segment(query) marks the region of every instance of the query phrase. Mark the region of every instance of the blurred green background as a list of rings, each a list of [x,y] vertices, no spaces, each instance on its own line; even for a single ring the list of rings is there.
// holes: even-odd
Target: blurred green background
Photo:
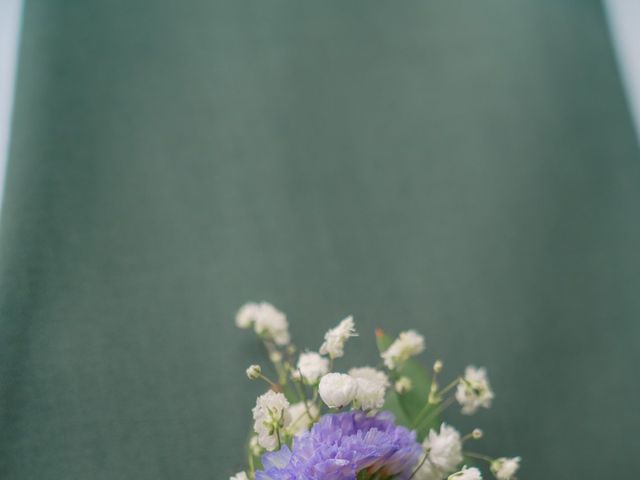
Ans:
[[[426,363],[443,357],[446,376],[454,377],[468,363],[487,366],[497,397],[493,409],[463,420],[455,411],[448,417],[464,431],[479,425],[487,434],[476,449],[495,455],[523,455],[522,479],[637,479],[640,423],[637,368],[640,302],[640,157],[618,76],[601,5],[596,0],[380,1],[258,1],[26,0],[10,161],[0,235],[0,478],[9,480],[224,479],[244,466],[242,448],[258,386],[244,379],[244,368],[262,356],[255,340],[232,325],[235,311],[244,301],[267,299],[287,313],[296,343],[318,349],[323,332],[347,314],[354,313],[361,336],[350,343],[341,367],[377,362],[373,331],[378,325],[391,333],[414,326],[427,337]]]

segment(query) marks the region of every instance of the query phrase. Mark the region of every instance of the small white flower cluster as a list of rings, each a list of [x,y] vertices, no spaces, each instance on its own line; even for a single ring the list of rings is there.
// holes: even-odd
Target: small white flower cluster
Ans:
[[[290,338],[286,316],[272,305],[266,302],[256,303],[250,303],[244,304],[236,314],[236,325],[240,328],[247,329],[253,327],[257,334],[273,341],[276,345],[283,346],[289,344]]]
[[[486,371],[484,368],[477,368],[473,366],[467,366],[464,377],[457,386],[456,395],[456,399],[462,406],[462,413],[468,415],[474,414],[480,407],[490,408],[494,395],[487,378]]]
[[[382,357],[386,366],[391,370],[401,367],[409,358],[422,352],[425,348],[423,336],[412,330],[401,333],[395,341],[391,344],[387,350],[382,353]]]
[[[509,480],[513,479],[515,474],[519,468],[519,464],[521,459],[520,457],[508,458],[502,457],[495,460],[491,463],[491,470],[492,472],[498,480]]]
[[[272,451],[281,446],[282,440],[280,437],[281,431],[291,423],[291,414],[289,410],[289,403],[284,395],[270,390],[257,398],[256,406],[253,409],[254,429],[257,435],[258,444],[267,450]]]
[[[297,369],[293,374],[296,379],[302,378],[306,383],[311,385],[317,383],[319,379],[329,371],[329,360],[323,357],[319,354],[315,352],[305,352],[300,355],[297,364]]]
[[[270,380],[259,365],[250,365],[245,372],[250,380],[265,380],[269,385],[269,390],[257,398],[253,413],[253,435],[248,445],[249,458],[256,459],[266,451],[273,451],[290,444],[295,437],[309,430],[326,413],[348,407],[371,413],[384,408],[387,396],[395,395],[394,402],[402,404],[404,398],[429,390],[422,409],[415,418],[407,418],[422,440],[423,456],[411,478],[418,480],[477,480],[482,478],[480,470],[476,467],[459,469],[465,456],[487,461],[490,470],[497,480],[514,480],[520,464],[520,457],[495,459],[463,450],[464,441],[480,439],[483,435],[479,428],[464,436],[447,423],[440,424],[439,430],[427,429],[446,407],[457,401],[465,415],[475,414],[480,408],[490,408],[494,397],[485,369],[468,366],[464,374],[442,389],[438,383],[438,376],[444,368],[440,360],[435,361],[429,387],[409,369],[405,369],[411,358],[425,351],[424,337],[414,330],[402,331],[393,342],[380,331],[375,334],[385,339],[380,343],[381,357],[385,371],[367,366],[349,369],[346,373],[332,371],[334,360],[343,356],[348,339],[357,335],[353,316],[348,316],[335,327],[327,331],[319,351],[303,351],[295,359],[296,347],[291,343],[286,316],[270,303],[247,303],[236,314],[236,325],[241,328],[252,328],[264,343],[275,370],[277,381]],[[254,480],[255,476],[252,464],[249,473],[239,472],[229,480]]]
[[[344,346],[349,337],[357,336],[355,329],[355,324],[352,316],[349,316],[340,322],[338,326],[330,330],[325,334],[324,341],[319,350],[320,354],[327,355],[332,359],[338,358],[344,356]]]

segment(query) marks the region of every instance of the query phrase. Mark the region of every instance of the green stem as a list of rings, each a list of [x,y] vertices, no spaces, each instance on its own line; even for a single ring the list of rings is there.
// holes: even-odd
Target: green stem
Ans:
[[[248,456],[249,469],[251,478],[253,478],[255,475],[255,468],[253,454],[250,450]]]
[[[295,389],[301,402],[303,403],[304,407],[309,419],[313,421],[313,418],[311,414],[307,403],[307,399],[303,389],[302,388],[297,381],[293,381]],[[303,377],[301,372],[298,368],[298,372],[300,376],[300,381],[302,382],[304,377]]]
[[[426,417],[422,419],[420,423],[417,425],[416,430],[421,430],[423,426],[426,426],[432,420],[439,415],[455,401],[455,397],[450,397],[443,402],[436,408],[431,412]]]
[[[460,382],[460,378],[458,377],[443,389],[437,392],[441,396],[445,394],[454,387]]]
[[[271,387],[277,391],[280,391],[281,389],[280,385],[277,383],[276,383],[263,374],[260,374],[259,377],[260,378],[266,381]]]
[[[494,459],[486,455],[481,454],[473,452],[465,452],[467,451],[463,452],[464,455],[469,457],[478,459],[483,460],[491,464],[494,460]]]

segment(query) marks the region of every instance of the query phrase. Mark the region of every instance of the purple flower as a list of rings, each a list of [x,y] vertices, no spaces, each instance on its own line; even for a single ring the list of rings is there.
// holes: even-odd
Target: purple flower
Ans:
[[[364,412],[353,412],[324,415],[311,431],[295,438],[292,452],[286,446],[277,452],[265,454],[262,459],[264,470],[256,472],[256,480],[355,480],[359,472],[365,471],[368,475],[378,472],[383,479],[406,480],[410,477],[422,454],[422,447],[417,443],[415,433],[395,424],[393,415],[388,412],[381,412],[373,416],[367,416]]]

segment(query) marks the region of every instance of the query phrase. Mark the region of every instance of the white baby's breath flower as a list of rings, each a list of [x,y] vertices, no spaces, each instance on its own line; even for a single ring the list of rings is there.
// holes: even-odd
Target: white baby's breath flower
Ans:
[[[412,383],[411,379],[405,376],[402,376],[396,381],[394,386],[395,390],[398,394],[404,394],[412,390]]]
[[[462,470],[449,476],[447,480],[481,480],[482,476],[479,470],[476,467],[468,468],[465,466]]]
[[[401,333],[398,337],[381,355],[386,366],[392,370],[400,366],[412,356],[419,354],[424,350],[424,337],[413,330],[409,330]]]
[[[389,386],[389,380],[385,373],[370,367],[363,367],[359,368],[353,368],[349,370],[348,374],[355,379],[358,387],[355,399],[360,408],[364,410],[377,409],[383,407],[387,387]]]
[[[356,336],[355,325],[352,315],[339,322],[341,323],[338,326],[330,330],[325,334],[324,341],[319,350],[321,354],[328,355],[333,359],[341,357],[344,355],[344,345],[349,337]]]
[[[248,476],[247,475],[244,471],[236,473],[237,474],[231,477],[230,476],[230,480],[249,480]]]
[[[358,387],[356,380],[347,374],[335,373],[328,373],[321,378],[319,386],[319,394],[325,404],[331,408],[340,408],[345,406],[352,402],[357,393]]]
[[[313,403],[307,401],[307,407],[302,401],[294,404],[288,409],[292,420],[287,430],[292,434],[297,435],[305,432],[309,430],[318,416],[319,414],[319,408]]]
[[[259,315],[260,309],[260,305],[253,302],[249,302],[242,306],[238,311],[235,318],[235,322],[237,327],[245,329],[250,328],[254,324],[256,320]]]
[[[497,459],[491,463],[491,470],[498,480],[509,480],[513,479],[515,474],[519,468],[519,464],[521,460],[521,457],[508,458],[502,457]]]
[[[384,372],[371,367],[366,366],[364,367],[351,368],[347,373],[354,378],[365,379],[376,383],[380,385],[386,389],[390,385],[388,376]]]
[[[441,372],[444,366],[442,360],[439,360],[439,359],[435,361],[433,366],[433,370],[436,374]]]
[[[272,305],[266,302],[257,303],[253,302],[249,302],[241,307],[236,314],[235,322],[237,326],[244,329],[252,327],[258,335],[271,339],[278,345],[282,346],[288,344],[290,340],[288,329],[288,323],[284,314],[278,310]]]
[[[258,335],[265,336],[273,340],[278,345],[282,346],[289,344],[290,338],[288,327],[288,323],[285,314],[277,309],[272,305],[266,302],[259,303],[259,311],[254,323],[254,329]]]
[[[261,369],[260,365],[256,364],[252,365],[246,369],[246,373],[247,377],[251,380],[255,380],[259,378],[260,378],[262,372]]]
[[[318,381],[320,377],[327,373],[329,369],[329,360],[314,352],[305,352],[300,355],[297,365],[297,371],[293,373],[297,377],[301,374],[305,381],[310,384],[314,384]]]
[[[276,364],[281,362],[283,358],[282,353],[276,350],[275,350],[269,353],[269,359],[272,363]]]
[[[264,450],[259,444],[258,441],[258,437],[257,435],[253,435],[250,440],[249,443],[249,450],[251,451],[252,455],[257,457],[261,456]]]
[[[379,384],[363,379],[356,379],[357,385],[357,391],[355,399],[357,406],[363,410],[380,409],[384,404],[386,390]]]
[[[473,366],[468,366],[465,371],[465,375],[458,385],[455,397],[462,407],[462,413],[468,415],[475,413],[481,407],[490,408],[494,395],[487,378],[486,371],[484,368],[477,368]]]
[[[461,438],[459,432],[454,428],[443,423],[440,428],[439,432],[431,430],[423,442],[423,447],[429,452],[428,457],[429,461],[444,474],[448,474],[454,472],[463,459]]]
[[[256,405],[253,409],[254,429],[258,436],[258,444],[267,450],[272,451],[279,447],[279,443],[278,439],[280,430],[287,427],[291,421],[291,417],[289,411],[289,403],[282,393],[278,393],[269,391],[257,398]]]

